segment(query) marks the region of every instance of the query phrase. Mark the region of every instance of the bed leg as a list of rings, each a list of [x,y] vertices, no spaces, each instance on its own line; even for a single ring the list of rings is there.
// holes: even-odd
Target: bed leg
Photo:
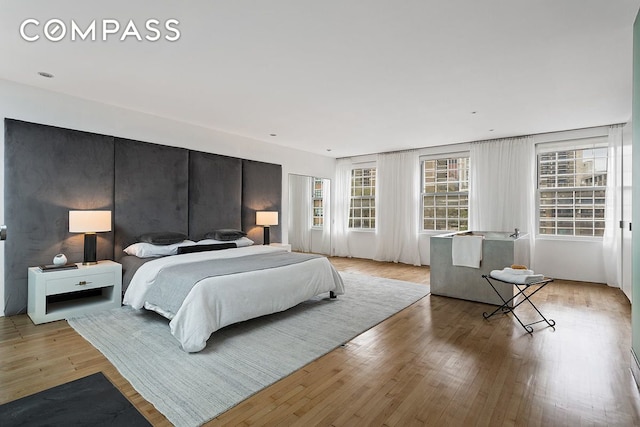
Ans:
[[[332,299],[336,299],[337,297],[336,293],[332,291],[330,291],[330,298]]]

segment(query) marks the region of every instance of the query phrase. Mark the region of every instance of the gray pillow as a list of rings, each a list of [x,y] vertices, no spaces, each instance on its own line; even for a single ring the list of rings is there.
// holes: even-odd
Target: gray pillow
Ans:
[[[172,232],[154,232],[150,233],[145,233],[137,237],[138,242],[148,243],[156,245],[169,245],[181,242],[187,239],[186,235],[182,233]]]
[[[234,229],[218,229],[204,235],[205,239],[213,239],[223,241],[234,241],[246,236],[246,233],[240,230]]]

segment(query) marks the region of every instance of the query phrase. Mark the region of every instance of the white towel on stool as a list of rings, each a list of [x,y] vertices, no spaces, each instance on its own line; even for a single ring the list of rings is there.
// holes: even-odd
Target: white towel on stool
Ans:
[[[540,274],[534,274],[531,270],[531,274],[515,274],[507,270],[513,270],[506,268],[502,270],[493,270],[490,272],[490,276],[497,279],[501,280],[505,282],[517,284],[527,284],[525,285],[536,283],[544,280],[544,275]]]
[[[452,264],[455,266],[462,266],[475,268],[479,268],[482,257],[482,248],[483,236],[453,236],[452,247]]]
[[[503,272],[515,275],[534,275],[534,271],[527,269],[515,269],[508,267],[507,267],[502,270]]]

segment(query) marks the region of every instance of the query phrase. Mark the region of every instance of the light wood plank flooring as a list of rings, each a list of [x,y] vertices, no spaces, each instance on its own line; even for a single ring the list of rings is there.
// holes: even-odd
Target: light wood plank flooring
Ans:
[[[484,320],[481,314],[491,306],[437,296],[428,296],[353,340],[253,396],[206,425],[318,425],[349,426],[360,425],[499,426],[528,425],[533,426],[640,425],[640,398],[630,373],[630,304],[620,290],[582,282],[555,281],[534,297],[542,311],[557,322],[556,330],[538,324],[533,335],[526,334],[510,315]],[[104,373],[154,425],[167,426],[169,422],[140,396],[106,359],[63,321],[36,326],[24,315],[0,318],[0,404],[100,371]],[[332,262],[341,271],[429,283],[429,268],[354,259],[333,258]],[[523,305],[518,309],[522,319],[535,319],[533,310]]]

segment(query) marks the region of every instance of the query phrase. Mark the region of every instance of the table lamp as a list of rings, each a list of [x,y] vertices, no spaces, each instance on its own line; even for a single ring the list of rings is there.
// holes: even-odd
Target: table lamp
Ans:
[[[278,225],[278,211],[257,211],[256,214],[256,224],[264,227],[264,234],[263,245],[270,245],[270,231],[269,226],[274,225]]]
[[[111,211],[107,210],[84,210],[82,211],[69,211],[69,232],[76,233],[84,233],[84,256],[83,265],[97,264],[96,256],[97,250],[97,232],[106,232],[111,231]]]

